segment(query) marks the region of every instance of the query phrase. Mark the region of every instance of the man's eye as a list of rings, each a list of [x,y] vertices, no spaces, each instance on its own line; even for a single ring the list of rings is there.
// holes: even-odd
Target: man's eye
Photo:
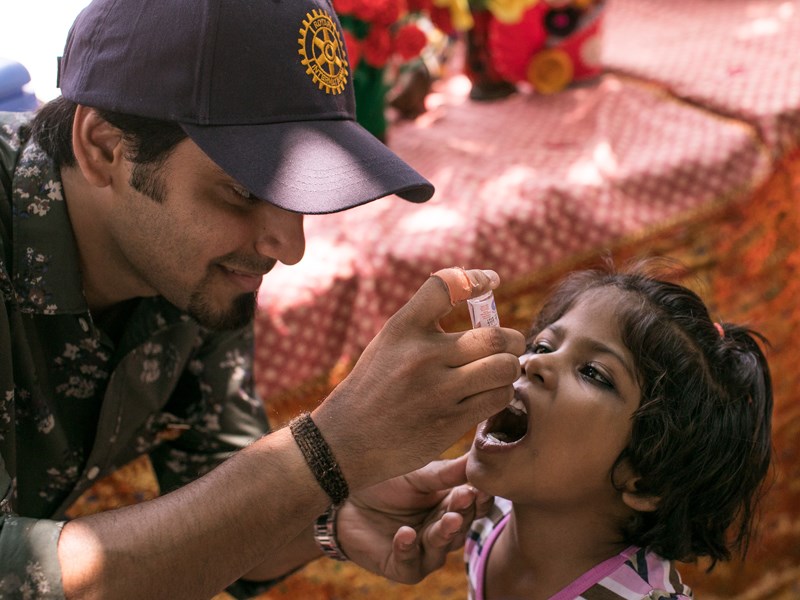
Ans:
[[[240,186],[232,186],[233,191],[242,199],[248,204],[254,204],[258,202],[258,198],[246,189]]]
[[[233,186],[233,190],[239,195],[246,199],[250,199],[253,198],[253,194],[246,189],[242,187],[238,186]]]

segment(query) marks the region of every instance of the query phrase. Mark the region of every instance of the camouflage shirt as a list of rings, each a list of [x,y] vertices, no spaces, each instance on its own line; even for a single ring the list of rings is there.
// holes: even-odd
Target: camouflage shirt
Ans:
[[[82,290],[78,254],[57,169],[36,144],[20,136],[28,115],[0,112],[0,295],[5,306],[0,311],[0,598],[63,598],[56,546],[67,508],[95,481],[141,455],[149,455],[163,493],[203,475],[235,451],[263,435],[268,426],[261,401],[254,395],[252,377],[252,328],[223,334],[208,331],[162,298],[143,298],[126,304],[126,321],[115,341],[93,321]]]

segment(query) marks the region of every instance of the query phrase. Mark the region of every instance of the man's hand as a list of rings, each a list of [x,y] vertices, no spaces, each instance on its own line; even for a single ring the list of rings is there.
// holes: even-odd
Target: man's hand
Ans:
[[[433,462],[412,473],[382,482],[355,494],[339,509],[337,527],[340,547],[351,560],[366,569],[395,581],[411,584],[419,582],[430,573],[443,565],[449,552],[463,546],[472,519],[486,515],[493,499],[466,485],[465,469],[466,455],[457,459]]]
[[[406,305],[388,320],[381,331],[367,347],[350,374],[312,414],[315,421],[332,450],[352,491],[418,468],[436,458],[478,423],[503,409],[513,398],[513,383],[519,375],[519,357],[525,350],[524,336],[519,331],[498,327],[473,329],[452,333],[444,332],[439,321],[464,299],[481,295],[499,284],[499,277],[493,271],[452,269],[439,271],[428,279]]]

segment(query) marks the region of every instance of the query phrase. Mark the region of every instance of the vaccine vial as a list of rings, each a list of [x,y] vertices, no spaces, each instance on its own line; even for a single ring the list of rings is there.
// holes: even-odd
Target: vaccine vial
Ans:
[[[491,290],[486,293],[478,297],[468,299],[467,302],[473,328],[486,327],[498,327],[500,324],[493,293]]]

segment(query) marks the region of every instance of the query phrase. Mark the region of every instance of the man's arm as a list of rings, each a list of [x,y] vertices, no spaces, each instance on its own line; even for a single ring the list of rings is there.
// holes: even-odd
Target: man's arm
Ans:
[[[288,428],[260,439],[193,483],[153,501],[66,523],[58,547],[66,598],[197,598],[210,596],[270,559],[281,565],[288,543],[308,543],[301,534],[331,501],[319,487]],[[431,277],[405,307],[393,316],[364,353],[353,372],[312,414],[353,492],[424,465],[449,447],[474,425],[504,407],[512,397],[511,385],[519,373],[518,355],[524,351],[524,337],[516,331],[498,328],[486,328],[451,334],[443,332],[437,321],[451,310],[451,298],[440,277]],[[469,294],[478,295],[497,284],[496,274],[470,270]]]
[[[325,508],[329,501],[314,479],[288,429],[282,429],[263,438],[237,454],[204,477],[174,492],[148,502],[71,521],[65,525],[57,546],[66,598],[195,598],[210,597],[266,561],[274,559],[275,573],[260,573],[271,577],[294,568],[290,554],[282,554],[283,547],[295,540],[305,541],[300,534]],[[301,564],[314,557],[302,557]]]

